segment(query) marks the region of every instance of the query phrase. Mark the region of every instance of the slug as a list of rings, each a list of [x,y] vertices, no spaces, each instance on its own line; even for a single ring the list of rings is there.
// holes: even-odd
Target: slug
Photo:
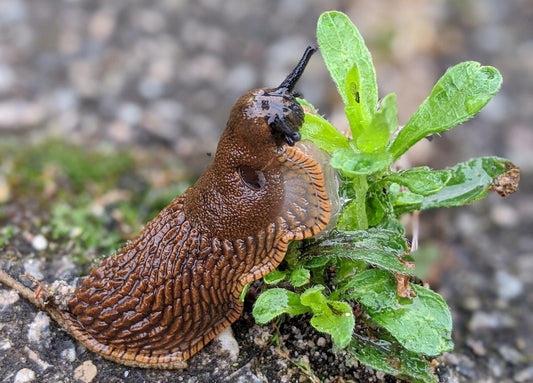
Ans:
[[[213,162],[195,184],[174,200],[151,221],[134,240],[102,263],[60,304],[56,295],[40,285],[37,294],[0,270],[0,281],[16,290],[41,309],[46,311],[69,333],[90,350],[110,360],[132,367],[175,369],[187,367],[186,361],[223,330],[239,318],[244,306],[239,297],[245,285],[262,277],[277,267],[283,259],[290,241],[308,238],[322,231],[330,221],[331,207],[322,167],[307,144],[299,143],[304,114],[293,90],[316,47],[308,47],[298,65],[278,87],[251,90],[239,98],[232,110],[226,127],[220,139]]]

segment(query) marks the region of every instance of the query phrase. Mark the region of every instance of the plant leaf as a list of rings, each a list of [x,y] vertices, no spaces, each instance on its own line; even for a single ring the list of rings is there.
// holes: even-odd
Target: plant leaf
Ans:
[[[404,347],[413,352],[429,356],[433,356],[453,349],[453,343],[451,339],[452,322],[451,315],[447,306],[441,296],[428,289],[417,285],[410,284],[416,295],[413,299],[401,299],[396,296],[396,282],[394,276],[385,270],[371,269],[362,272],[353,277],[350,284],[351,291],[347,296],[360,302],[369,316],[378,324],[384,328]]]
[[[299,287],[303,286],[308,283],[309,283],[310,278],[310,274],[309,270],[302,268],[298,268],[293,270],[290,274],[289,279],[291,283],[294,287]]]
[[[408,188],[413,193],[425,196],[433,194],[439,191],[445,186],[452,176],[451,171],[445,170],[432,170],[426,166],[406,170],[391,174],[384,178],[384,180],[400,184]]]
[[[413,270],[405,266],[401,261],[401,257],[408,254],[409,250],[405,238],[396,232],[389,230],[372,228],[367,230],[362,230],[347,232],[341,232],[331,235],[326,239],[312,247],[306,254],[312,256],[314,255],[344,258],[352,260],[361,260],[384,269],[401,274],[413,275]]]
[[[404,349],[396,344],[383,339],[363,339],[362,341],[354,338],[350,343],[347,349],[358,361],[367,366],[394,376],[401,379],[405,379],[413,383],[438,383],[438,378],[432,372],[429,362],[419,355]]]
[[[375,72],[370,53],[365,45],[362,37],[356,27],[344,13],[333,11],[324,13],[318,18],[317,29],[317,39],[326,65],[341,94],[344,103],[360,110],[356,114],[360,116],[363,121],[368,119],[367,124],[377,108],[378,91]]]
[[[347,176],[351,178],[361,175],[369,175],[388,168],[392,161],[392,156],[388,152],[368,153],[356,153],[350,149],[339,149],[334,152],[330,163],[333,168],[339,169]]]
[[[253,312],[254,317],[257,323],[263,324],[268,322],[280,315],[285,313],[295,315],[303,314],[309,311],[309,307],[304,306],[300,302],[300,296],[293,292],[280,288],[273,288],[265,291],[259,296],[254,305]]]
[[[345,92],[348,99],[348,102],[345,107],[345,113],[349,122],[352,134],[352,138],[356,139],[365,128],[369,126],[370,122],[375,111],[375,104],[373,109],[369,108],[373,106],[366,105],[363,101],[367,94],[362,93],[362,80],[357,66],[353,66],[349,71],[346,77],[345,84]]]
[[[326,120],[320,116],[308,113],[305,113],[304,123],[300,129],[300,133],[303,139],[311,140],[316,146],[330,153],[339,148],[350,149],[348,138],[343,135],[338,131]]]
[[[423,196],[417,194],[405,192],[397,194],[394,204],[395,214],[399,215],[414,210],[427,209],[441,207],[452,207],[461,206],[472,203],[484,197],[491,188],[495,179],[508,172],[510,168],[517,168],[508,160],[497,157],[481,157],[461,163],[448,170],[450,177],[445,186],[437,192],[431,195]]]
[[[346,346],[351,340],[353,329],[355,325],[355,320],[350,305],[346,303],[327,299],[322,292],[325,287],[321,285],[317,285],[306,290],[301,296],[301,303],[311,308],[313,315],[311,321],[311,325],[319,331],[330,334],[335,344],[342,348]]]
[[[461,63],[449,69],[436,84],[431,93],[399,133],[389,149],[396,159],[421,139],[429,135],[445,131],[471,118],[490,101],[500,88],[502,80],[501,75],[497,69],[489,66],[482,66],[476,62],[469,61]]]
[[[282,281],[286,278],[286,272],[282,271],[276,269],[271,272],[263,277],[263,281],[267,284],[269,285],[276,284]]]
[[[384,151],[389,144],[389,140],[393,132],[395,132],[398,126],[397,112],[396,95],[394,94],[389,94],[382,99],[380,109],[374,114],[370,123],[361,134],[356,138],[356,147],[363,152],[371,153]]]

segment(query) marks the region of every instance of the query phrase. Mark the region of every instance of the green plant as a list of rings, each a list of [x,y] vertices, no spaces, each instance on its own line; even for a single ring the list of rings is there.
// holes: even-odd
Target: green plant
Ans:
[[[519,170],[506,159],[491,157],[476,158],[445,170],[432,170],[426,166],[393,172],[391,165],[415,143],[427,136],[445,131],[471,118],[493,97],[500,87],[502,79],[497,69],[466,61],[449,69],[437,83],[431,93],[403,128],[398,126],[395,94],[388,94],[379,102],[375,73],[370,54],[356,28],[344,13],[326,12],[319,19],[317,29],[318,40],[325,63],[342,97],[351,131],[351,139],[342,135],[305,100],[300,101],[308,108],[301,135],[332,155],[330,165],[339,171],[342,182],[339,193],[345,201],[335,229],[324,238],[302,244],[293,243],[281,268],[266,276],[264,282],[273,286],[288,279],[291,289],[275,287],[262,292],[254,306],[253,313],[257,322],[265,323],[280,315],[311,313],[311,325],[320,331],[330,334],[335,345],[348,350],[348,354],[368,366],[414,382],[436,382],[429,359],[453,348],[451,315],[444,300],[430,289],[410,282],[414,273],[413,260],[399,216],[412,211],[439,207],[462,206],[483,198],[492,189],[505,195],[515,190]],[[353,309],[358,305],[365,310],[356,320]],[[356,323],[365,323],[364,331],[354,330]]]

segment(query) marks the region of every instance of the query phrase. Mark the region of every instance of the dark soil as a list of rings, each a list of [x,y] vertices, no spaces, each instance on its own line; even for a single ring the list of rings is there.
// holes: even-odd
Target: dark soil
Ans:
[[[308,44],[313,43],[316,19],[323,10],[336,9],[347,12],[365,37],[376,63],[381,96],[393,91],[398,95],[400,122],[404,124],[448,66],[468,59],[499,68],[505,80],[501,91],[475,119],[431,141],[424,141],[410,152],[409,163],[441,168],[481,155],[501,155],[522,168],[521,191],[505,199],[492,194],[482,201],[464,208],[426,212],[421,215],[421,246],[438,250],[439,257],[427,281],[448,303],[453,314],[455,351],[439,357],[437,370],[442,382],[533,382],[533,112],[533,4],[528,0],[475,2],[373,1],[216,1],[73,1],[39,2],[11,0],[0,3],[0,145],[15,137],[22,150],[52,138],[89,148],[105,146],[135,152],[138,177],[119,180],[129,187],[142,188],[138,180],[166,187],[186,180],[181,163],[193,179],[207,166],[234,101],[249,88],[278,85],[292,67]],[[4,287],[0,287],[0,382],[127,382],[319,382],[394,382],[392,378],[357,365],[347,365],[333,349],[329,338],[315,331],[302,319],[292,319],[275,326],[254,326],[249,308],[233,327],[241,352],[234,362],[213,343],[191,359],[189,368],[182,371],[141,370],[120,366],[89,352],[33,307]],[[2,268],[17,277],[25,271],[38,272],[45,283],[60,278],[72,281],[91,266],[71,260],[72,242],[52,238],[46,228],[51,215],[46,199],[61,196],[61,183],[55,184],[56,189],[10,189],[13,156],[0,157],[0,230],[15,228],[14,234],[0,248]],[[300,91],[341,129],[343,108],[320,58],[314,58],[301,81]],[[122,219],[112,219],[106,229],[128,238],[128,227]],[[43,251],[33,239],[43,235],[47,245]],[[161,174],[153,170],[163,163],[167,167]]]

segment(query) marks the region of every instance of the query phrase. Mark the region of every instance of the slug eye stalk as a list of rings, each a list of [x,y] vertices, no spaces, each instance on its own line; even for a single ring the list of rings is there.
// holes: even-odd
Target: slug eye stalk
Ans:
[[[299,62],[293,70],[281,84],[279,85],[278,89],[285,92],[292,93],[294,87],[299,79],[303,73],[310,59],[314,52],[316,52],[317,48],[313,46],[308,46],[302,57]]]

